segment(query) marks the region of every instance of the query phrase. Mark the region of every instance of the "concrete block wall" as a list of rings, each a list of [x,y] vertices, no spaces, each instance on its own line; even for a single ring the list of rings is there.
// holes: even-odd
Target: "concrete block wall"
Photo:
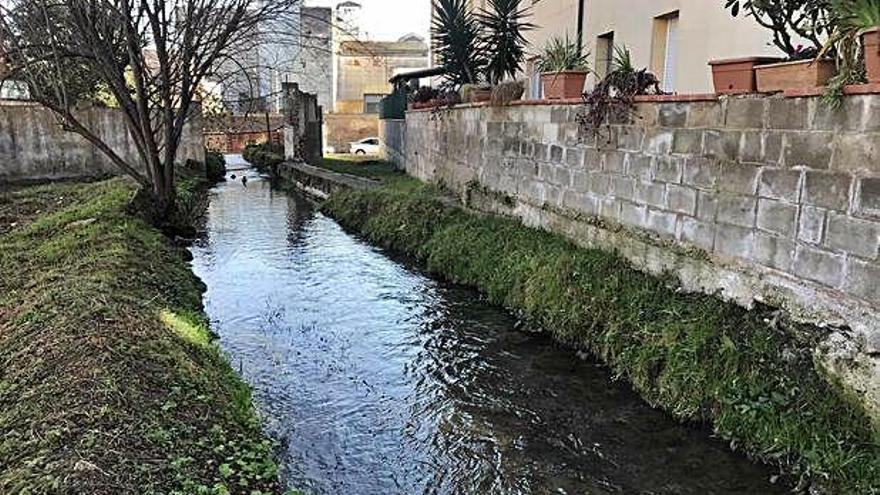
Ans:
[[[838,343],[827,350],[826,365],[841,374],[856,373],[848,379],[861,395],[870,397],[878,412],[880,409],[880,287],[880,95],[848,96],[839,109],[828,108],[817,98],[745,97],[638,103],[633,123],[609,126],[596,136],[580,127],[576,117],[585,110],[582,105],[518,105],[507,107],[472,106],[435,113],[414,111],[407,114],[406,169],[412,175],[447,186],[472,202],[474,190],[505,196],[514,207],[487,207],[521,218],[526,224],[560,232],[585,245],[616,250],[645,271],[677,273],[688,289],[716,293],[747,306],[759,301],[785,308],[804,321],[851,328],[837,333]],[[861,362],[866,372],[843,369],[846,360]]]
[[[381,119],[379,126],[379,134],[381,153],[382,157],[387,161],[394,164],[401,170],[405,168],[406,121],[401,119]]]
[[[51,111],[33,104],[0,105],[0,183],[7,182],[54,180],[91,179],[119,175],[119,170],[105,155],[80,136],[62,129]],[[116,109],[94,107],[80,111],[80,119],[114,150],[132,163],[139,162],[136,147],[129,135],[123,115]],[[187,123],[182,136],[180,149],[178,155],[181,162],[190,159],[203,162],[205,157],[202,118],[199,114]]]

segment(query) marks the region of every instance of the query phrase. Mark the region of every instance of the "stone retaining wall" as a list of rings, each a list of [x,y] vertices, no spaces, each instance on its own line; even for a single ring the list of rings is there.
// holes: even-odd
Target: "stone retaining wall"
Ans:
[[[823,348],[825,365],[880,412],[880,205],[880,95],[848,96],[839,110],[822,105],[818,98],[746,97],[719,100],[706,97],[677,101],[639,103],[634,123],[608,126],[598,137],[584,131],[575,120],[585,109],[580,105],[519,105],[508,107],[474,106],[439,112],[409,112],[405,135],[406,170],[414,176],[448,186],[473,207],[519,217],[527,224],[561,233],[584,245],[616,250],[640,268],[656,273],[676,273],[688,290],[716,293],[747,306],[759,301],[786,309],[801,320],[852,329],[838,331]]]
[[[380,121],[379,134],[381,149],[381,153],[384,159],[393,164],[400,169],[404,169],[405,165],[406,121],[398,119],[386,119]]]
[[[118,168],[101,152],[80,136],[62,129],[53,113],[45,108],[32,104],[0,104],[0,182],[89,179],[101,178],[120,174]],[[123,114],[117,109],[93,107],[79,111],[79,118],[106,143],[130,163],[139,163],[136,147],[128,132]],[[193,160],[204,162],[204,141],[202,119],[200,115],[188,121],[184,130],[178,155],[180,161]]]

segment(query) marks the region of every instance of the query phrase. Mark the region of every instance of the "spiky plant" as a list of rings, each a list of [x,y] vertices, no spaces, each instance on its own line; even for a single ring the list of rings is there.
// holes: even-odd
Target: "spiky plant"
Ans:
[[[485,62],[481,47],[480,23],[467,6],[466,0],[433,0],[434,16],[432,23],[432,48],[437,57],[438,63],[446,70],[444,84],[449,89],[459,88],[462,84],[479,84]]]
[[[880,26],[880,0],[835,0],[832,4],[833,31],[819,53],[817,59],[825,56],[830,53],[836,53],[839,67],[838,74],[831,79],[823,99],[825,103],[834,106],[839,106],[842,100],[844,86],[865,81],[865,70],[862,57],[863,49],[860,42],[862,33],[866,30]]]
[[[527,20],[530,15],[530,7],[522,7],[522,0],[489,0],[488,6],[476,16],[483,30],[482,47],[487,57],[486,73],[490,84],[496,84],[500,82],[507,76],[513,77],[520,70],[525,54],[525,47],[529,44],[523,34],[535,28],[534,24],[530,24]]]
[[[567,33],[564,38],[554,37],[549,40],[539,58],[537,67],[540,72],[545,73],[568,71],[590,71],[589,56],[589,52],[583,52],[576,42],[569,39]]]

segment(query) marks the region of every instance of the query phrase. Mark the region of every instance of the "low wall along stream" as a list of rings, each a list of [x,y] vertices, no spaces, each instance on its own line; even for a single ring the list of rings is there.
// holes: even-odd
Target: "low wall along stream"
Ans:
[[[518,105],[507,107],[468,106],[437,112],[409,111],[404,129],[395,121],[387,132],[403,136],[402,149],[395,150],[410,175],[445,186],[473,208],[520,218],[524,224],[560,233],[585,246],[616,251],[645,272],[676,274],[687,290],[715,293],[749,308],[758,302],[785,309],[798,319],[824,326],[840,327],[819,348],[822,365],[880,418],[880,183],[880,95],[848,96],[839,110],[828,108],[817,98],[745,97],[719,99],[708,97],[638,103],[634,123],[606,126],[598,137],[583,130],[576,120],[582,105]]]

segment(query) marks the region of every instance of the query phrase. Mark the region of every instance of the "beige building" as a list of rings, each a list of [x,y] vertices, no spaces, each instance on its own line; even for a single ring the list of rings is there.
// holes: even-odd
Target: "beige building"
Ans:
[[[771,44],[771,33],[746,16],[734,18],[724,8],[724,3],[716,0],[523,0],[531,3],[533,16],[531,21],[539,27],[528,34],[530,59],[526,64],[527,96],[537,97],[536,92],[540,87],[534,67],[534,57],[551,37],[568,35],[572,39],[578,39],[578,2],[583,1],[583,45],[597,74],[591,77],[590,85],[606,72],[615,46],[625,46],[630,49],[635,64],[639,67],[647,67],[661,79],[665,91],[676,93],[706,93],[712,91],[711,71],[708,65],[708,60],[763,55],[781,55]],[[487,0],[469,0],[471,7],[477,9],[485,7]]]
[[[390,93],[393,89],[388,80],[398,72],[428,67],[428,46],[422,38],[414,35],[408,35],[397,41],[343,41],[339,44],[336,55],[336,73],[334,95],[334,113],[377,113],[379,100]]]
[[[627,46],[637,67],[647,67],[661,79],[664,91],[676,93],[705,93],[713,91],[711,72],[707,64],[709,60],[760,55],[780,55],[771,44],[771,33],[757,24],[753,19],[742,16],[733,19],[721,1],[705,0],[586,0],[587,5],[584,30],[587,48],[590,52],[597,75],[601,76],[607,69],[614,46]]]

